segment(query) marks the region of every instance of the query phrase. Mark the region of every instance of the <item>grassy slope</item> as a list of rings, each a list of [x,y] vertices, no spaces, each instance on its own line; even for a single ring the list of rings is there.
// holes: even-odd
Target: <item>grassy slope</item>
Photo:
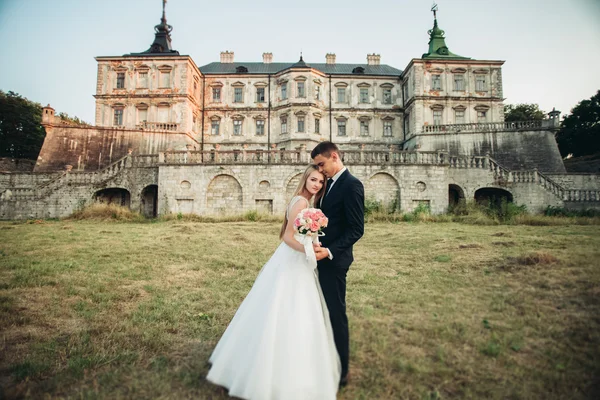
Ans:
[[[355,248],[356,259],[349,274],[347,299],[351,328],[351,384],[339,394],[340,399],[449,398],[592,398],[600,394],[600,349],[600,226],[481,226],[451,223],[367,224],[366,235]],[[278,223],[231,222],[214,224],[177,221],[154,223],[131,223],[65,221],[34,224],[0,223],[0,386],[0,397],[36,396],[103,398],[226,398],[221,391],[204,381],[207,357],[261,268],[278,244]]]

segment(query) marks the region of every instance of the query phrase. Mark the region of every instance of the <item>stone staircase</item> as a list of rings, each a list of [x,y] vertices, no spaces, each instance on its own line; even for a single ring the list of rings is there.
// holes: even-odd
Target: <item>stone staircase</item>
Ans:
[[[472,168],[488,170],[492,173],[496,182],[500,184],[513,183],[524,183],[537,185],[550,192],[562,201],[571,202],[600,202],[600,190],[576,189],[566,188],[537,170],[520,170],[512,171],[502,166],[490,156],[448,156],[448,164],[450,168]]]
[[[15,201],[20,200],[37,200],[45,198],[54,192],[67,185],[98,185],[118,175],[125,169],[133,166],[135,157],[127,155],[100,170],[92,172],[72,172],[69,170],[63,172],[57,177],[33,188],[13,188],[7,189],[0,194],[0,200],[11,200]]]

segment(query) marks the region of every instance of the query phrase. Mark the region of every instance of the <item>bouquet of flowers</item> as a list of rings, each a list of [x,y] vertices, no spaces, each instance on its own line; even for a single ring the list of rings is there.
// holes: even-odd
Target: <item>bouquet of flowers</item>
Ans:
[[[305,208],[297,216],[294,222],[294,227],[299,234],[313,237],[313,241],[319,236],[323,236],[322,229],[327,227],[328,219],[321,210],[314,208]]]
[[[324,236],[323,228],[327,227],[328,219],[321,210],[314,208],[306,208],[301,211],[294,220],[294,225],[296,232],[300,235],[300,239],[298,239],[304,246],[306,257],[310,268],[314,270],[317,266],[316,256],[313,248],[313,244],[319,244],[318,236]]]

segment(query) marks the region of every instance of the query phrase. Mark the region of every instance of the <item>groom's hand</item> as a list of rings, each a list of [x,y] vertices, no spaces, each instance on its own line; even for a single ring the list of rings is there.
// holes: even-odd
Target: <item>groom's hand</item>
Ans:
[[[321,247],[314,246],[317,261],[327,258],[329,255],[328,249]]]

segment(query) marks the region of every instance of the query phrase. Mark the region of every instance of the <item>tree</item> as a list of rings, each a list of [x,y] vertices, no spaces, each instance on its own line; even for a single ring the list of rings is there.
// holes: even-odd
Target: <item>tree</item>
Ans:
[[[11,91],[5,92],[0,89],[0,157],[9,157],[15,159],[37,159],[45,137],[45,129],[41,126],[42,114],[42,108],[41,104],[31,101]],[[72,117],[65,113],[59,113],[58,116],[64,123],[74,125],[90,125],[76,117]]]
[[[557,141],[561,155],[566,156],[570,154],[574,156],[581,156],[594,154],[600,152],[600,89],[598,92],[588,100],[583,100],[576,105],[572,110],[570,115],[565,116],[561,123],[561,127],[556,136]]]
[[[44,140],[45,132],[41,125],[42,113],[42,106],[38,103],[33,102],[11,91],[7,93],[0,90],[0,157],[5,157],[31,159],[36,159],[38,155]]]
[[[523,103],[514,105],[510,104],[504,106],[504,114],[506,122],[519,121],[535,121],[544,119],[546,115],[545,111],[540,110],[538,104],[529,104]]]

